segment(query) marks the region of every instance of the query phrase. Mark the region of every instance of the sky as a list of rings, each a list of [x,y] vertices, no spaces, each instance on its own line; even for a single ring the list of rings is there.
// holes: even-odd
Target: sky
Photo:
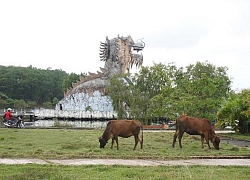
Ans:
[[[151,66],[155,63],[175,63],[177,67],[184,67],[197,62],[208,62],[218,67],[228,67],[227,75],[232,79],[232,90],[250,89],[250,0],[244,0],[171,0],[156,0],[152,1],[138,0],[115,1],[115,0],[94,0],[88,1],[76,0],[3,0],[0,3],[0,65],[8,66],[12,65],[26,67],[30,66],[45,69],[60,69],[69,73],[94,72],[99,71],[99,67],[104,67],[104,62],[100,61],[99,54],[100,43],[105,41],[106,35],[110,39],[120,36],[131,36],[135,42],[142,38],[146,45],[142,53],[144,59],[143,66]]]

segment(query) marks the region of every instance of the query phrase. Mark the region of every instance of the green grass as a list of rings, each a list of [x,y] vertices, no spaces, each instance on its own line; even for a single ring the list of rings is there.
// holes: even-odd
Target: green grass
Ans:
[[[130,166],[105,166],[101,165],[89,166],[68,166],[46,165],[39,165],[30,164],[26,165],[1,165],[0,179],[10,180],[14,179],[23,180],[35,180],[39,179],[58,180],[56,179],[65,180],[72,180],[70,179],[80,180],[88,179],[95,180],[108,180],[112,179],[121,180],[131,179],[135,180],[144,179],[158,179],[156,180],[171,179],[179,180],[188,179],[208,179],[225,180],[238,179],[245,180],[249,179],[250,175],[249,167],[227,166],[229,167],[217,166],[168,166],[146,167],[136,166],[138,167]]]
[[[141,151],[139,144],[134,152],[133,148],[134,144],[134,137],[126,138],[119,138],[119,150],[116,150],[116,146],[112,149],[110,149],[111,143],[111,139],[104,149],[100,149],[99,146],[98,137],[102,135],[103,130],[80,130],[58,129],[8,129],[0,128],[0,158],[29,158],[52,159],[92,158],[112,158],[135,159],[162,159],[160,160],[181,158],[182,159],[194,156],[250,156],[250,150],[244,147],[238,147],[223,143],[220,144],[220,150],[208,149],[206,143],[204,149],[201,148],[200,136],[194,136],[184,135],[182,143],[184,148],[180,149],[177,142],[175,148],[172,148],[172,144],[173,132],[144,132],[144,147]]]
[[[175,148],[172,148],[172,144],[173,132],[144,132],[144,147],[142,151],[139,147],[133,152],[134,138],[119,138],[119,144],[120,150],[116,150],[116,146],[110,150],[111,140],[103,150],[99,148],[98,137],[102,135],[103,130],[81,130],[59,129],[8,129],[0,128],[0,158],[27,158],[54,159],[91,158],[111,158],[134,159],[158,159],[162,160],[173,159],[187,159],[193,156],[250,156],[250,150],[244,147],[233,146],[225,143],[220,143],[220,150],[208,149],[206,144],[204,149],[201,149],[200,136],[194,136],[184,135],[183,140],[183,149],[179,148],[177,142]],[[164,179],[218,179],[249,179],[250,175],[249,167],[243,166],[155,166],[149,167],[113,165],[115,166],[97,165],[67,166],[63,165],[40,165],[36,164],[14,165],[10,165],[0,164],[1,171],[0,175],[0,179],[19,179],[32,180],[43,179],[54,180],[89,179],[93,180],[100,179],[104,180],[117,179],[155,179],[159,180]]]

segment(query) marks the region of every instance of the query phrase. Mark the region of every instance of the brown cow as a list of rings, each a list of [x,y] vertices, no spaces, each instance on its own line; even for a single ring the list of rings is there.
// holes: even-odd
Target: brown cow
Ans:
[[[111,150],[113,148],[114,140],[116,141],[117,146],[117,150],[119,149],[118,144],[118,136],[120,137],[127,138],[132,136],[133,135],[135,140],[134,151],[138,143],[139,140],[141,145],[141,150],[143,147],[143,131],[142,134],[142,138],[140,138],[140,131],[142,128],[142,124],[137,120],[110,120],[108,123],[106,128],[103,134],[99,139],[100,144],[100,148],[104,148],[108,141],[108,140],[112,138]]]
[[[173,138],[173,142],[172,146],[174,149],[174,147],[176,140],[177,136],[179,140],[179,145],[181,149],[182,147],[181,140],[183,136],[184,132],[185,132],[190,135],[201,135],[201,140],[202,148],[204,148],[203,142],[204,144],[204,137],[208,145],[209,149],[211,149],[210,145],[209,144],[209,140],[212,142],[215,149],[219,150],[219,148],[220,138],[216,135],[212,126],[209,120],[200,118],[192,117],[183,115],[177,119],[176,122],[176,131]]]

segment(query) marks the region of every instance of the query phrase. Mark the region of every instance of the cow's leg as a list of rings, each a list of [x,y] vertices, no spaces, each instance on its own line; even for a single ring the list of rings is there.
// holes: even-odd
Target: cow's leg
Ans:
[[[179,147],[182,148],[181,140],[183,136],[184,132],[180,132],[178,137],[179,141]]]
[[[201,135],[201,144],[202,150],[204,147],[204,137],[205,136]]]
[[[209,142],[209,139],[207,134],[205,137],[206,142],[208,145],[209,149],[211,149]]]
[[[113,148],[114,141],[114,137],[112,138],[111,149]]]
[[[134,149],[132,150],[135,150],[139,140],[139,134],[135,135],[134,134],[135,146],[134,144]],[[141,141],[140,140],[140,142],[141,142]]]
[[[114,140],[116,141],[117,149],[118,150],[119,150],[118,141],[118,136],[114,136]]]
[[[176,139],[178,135],[179,131],[176,131],[173,137],[173,141],[172,146],[174,148],[176,141]]]

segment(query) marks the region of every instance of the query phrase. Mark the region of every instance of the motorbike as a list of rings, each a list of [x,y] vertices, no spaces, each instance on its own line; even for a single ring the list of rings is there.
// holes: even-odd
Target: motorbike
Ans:
[[[24,125],[24,123],[21,116],[18,116],[12,120],[9,120],[4,118],[3,121],[3,127],[12,128],[22,128],[26,127]]]

